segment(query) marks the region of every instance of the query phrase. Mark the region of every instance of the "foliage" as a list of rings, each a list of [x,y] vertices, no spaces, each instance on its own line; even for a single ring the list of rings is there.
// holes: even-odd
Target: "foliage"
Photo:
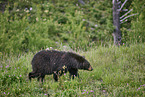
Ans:
[[[1,19],[0,21],[2,25],[0,27],[0,42],[1,42],[0,46],[0,50],[1,52],[12,53],[17,53],[25,51],[31,51],[41,49],[48,47],[52,47],[56,48],[60,46],[60,44],[67,45],[69,45],[72,49],[76,49],[78,48],[83,50],[87,50],[90,46],[100,45],[100,44],[104,45],[108,44],[108,41],[112,40],[111,36],[112,28],[113,28],[112,24],[110,20],[107,20],[107,17],[111,11],[111,8],[107,9],[107,11],[100,6],[107,3],[105,1],[101,1],[99,5],[94,3],[96,2],[95,1],[89,2],[91,3],[84,6],[78,4],[77,5],[75,1],[71,1],[69,2],[64,0],[63,2],[55,1],[55,5],[52,1],[48,2],[44,1],[38,4],[38,2],[28,1],[24,1],[24,2],[20,0],[21,1],[15,2],[11,2],[9,6],[7,6],[7,8],[4,13],[0,13]],[[110,4],[106,6],[110,7]],[[24,4],[28,6],[26,6],[22,5]],[[102,13],[100,12],[105,11]],[[110,17],[111,19],[111,14]]]
[[[6,54],[0,56],[0,75],[0,95],[1,97],[6,96],[25,96],[23,97],[30,96],[34,96],[38,97],[42,96],[47,97],[48,94],[53,97],[59,97],[63,96],[67,97],[74,96],[86,97],[87,96],[91,97],[96,96],[94,97],[101,96],[107,96],[111,97],[118,96],[137,96],[142,97],[144,96],[145,82],[144,73],[145,69],[144,65],[145,61],[144,59],[145,57],[144,52],[145,54],[145,45],[143,44],[139,44],[137,45],[130,45],[130,47],[123,46],[119,48],[118,47],[110,46],[105,48],[101,46],[95,49],[91,48],[91,50],[86,52],[77,52],[84,56],[85,54],[86,59],[90,62],[94,70],[92,71],[79,70],[79,73],[80,77],[73,80],[69,80],[69,73],[65,74],[64,75],[60,77],[58,82],[55,82],[52,75],[47,75],[45,78],[45,82],[42,84],[35,79],[34,79],[30,82],[28,79],[28,73],[32,71],[32,68],[30,64],[33,56],[34,54],[31,52],[23,54],[21,54],[18,56],[9,56]]]
[[[141,1],[137,0],[133,2],[132,5],[136,13],[138,13],[137,17],[135,17],[137,18],[133,20],[131,24],[131,31],[129,32],[130,42],[133,43],[139,43],[143,42],[144,44],[145,40],[145,34],[142,33],[145,33],[145,14],[144,16],[145,10],[145,4],[143,0]]]
[[[128,6],[125,6],[125,8],[130,10],[133,9],[133,11],[129,14],[138,14],[132,17],[130,17],[126,20],[128,20],[127,22],[122,24],[122,37],[123,37],[122,41],[123,43],[127,43],[129,46],[129,44],[144,43],[145,41],[145,34],[143,34],[145,30],[145,17],[144,12],[145,14],[145,9],[144,7],[145,5],[143,0],[133,0],[129,1],[126,5]]]
[[[72,49],[77,50],[78,48],[83,50],[87,50],[91,47],[100,46],[98,45],[107,46],[113,41],[112,33],[114,29],[112,22],[112,2],[107,0],[91,0],[90,2],[84,1],[87,3],[84,5],[79,4],[78,1],[72,1],[64,0],[60,2],[59,0],[54,0],[56,1],[50,0],[49,2],[45,0],[40,1],[38,0],[18,0],[17,2],[14,0],[9,0],[5,1],[2,1],[2,3],[7,2],[7,6],[4,13],[0,13],[0,18],[1,16],[0,23],[1,23],[0,28],[0,52],[11,53],[15,53],[24,52],[43,49],[43,48],[50,47],[58,48],[61,44],[65,45],[69,45]],[[131,1],[126,4],[124,8],[130,9],[133,8],[135,12],[139,14],[135,18],[131,18],[127,23],[122,24],[122,34],[123,38],[122,39],[123,43],[128,43],[128,44],[140,42],[144,42],[144,36],[143,32],[145,27],[144,26],[144,9],[140,10],[140,5],[144,8],[143,3],[135,1]],[[120,13],[123,14],[125,13]],[[130,29],[132,30],[127,30]]]

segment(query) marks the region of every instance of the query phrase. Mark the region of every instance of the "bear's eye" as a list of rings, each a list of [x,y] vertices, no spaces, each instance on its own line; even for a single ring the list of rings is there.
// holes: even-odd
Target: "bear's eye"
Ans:
[[[89,68],[90,64],[87,62],[85,62],[83,63],[84,67]]]

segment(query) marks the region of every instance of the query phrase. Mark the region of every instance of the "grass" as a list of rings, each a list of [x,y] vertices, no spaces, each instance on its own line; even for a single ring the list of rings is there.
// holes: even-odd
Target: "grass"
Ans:
[[[106,96],[111,97],[120,97],[125,96],[138,97],[145,96],[145,61],[145,45],[143,44],[140,44],[136,45],[132,45],[128,47],[123,46],[121,47],[117,47],[111,46],[107,48],[102,47],[98,47],[95,49],[91,49],[90,51],[84,52],[77,52],[85,56],[91,64],[94,69],[95,70],[91,71],[79,70],[79,72],[80,78],[75,78],[75,80],[69,80],[69,76],[68,72],[66,75],[61,76],[58,82],[55,82],[52,75],[48,75],[45,77],[45,81],[43,85],[38,82],[37,83],[37,79],[33,79],[32,82],[29,82],[28,77],[28,73],[32,71],[32,68],[30,64],[34,54],[30,52],[25,54],[21,54],[17,56],[12,56],[2,55],[1,53],[0,62],[0,96],[2,97],[6,96],[11,97],[17,96],[28,97],[47,97],[48,93],[51,97],[95,97],[102,97]]]

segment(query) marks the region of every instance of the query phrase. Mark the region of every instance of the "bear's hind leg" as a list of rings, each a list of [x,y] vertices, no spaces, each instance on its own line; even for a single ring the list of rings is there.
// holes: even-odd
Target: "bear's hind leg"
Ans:
[[[34,78],[39,76],[39,73],[34,72],[30,72],[29,75],[29,79],[31,82],[31,78]]]
[[[37,81],[39,81],[41,79],[42,84],[45,77],[45,75],[43,74],[39,74],[39,78],[38,76]]]
[[[46,75],[42,75],[41,78],[41,82],[43,83],[45,76]]]

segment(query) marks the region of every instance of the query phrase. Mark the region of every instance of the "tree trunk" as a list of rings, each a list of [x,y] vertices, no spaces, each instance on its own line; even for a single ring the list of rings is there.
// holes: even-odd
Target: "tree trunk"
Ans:
[[[6,6],[8,2],[7,1],[3,1],[1,2],[0,3],[0,12],[4,13]]]
[[[82,0],[78,0],[78,2],[84,5],[85,5],[84,1]]]
[[[117,46],[121,45],[121,37],[120,24],[120,13],[119,9],[118,11],[119,7],[117,0],[113,0],[113,24],[115,27],[113,34],[114,40],[114,45]]]

